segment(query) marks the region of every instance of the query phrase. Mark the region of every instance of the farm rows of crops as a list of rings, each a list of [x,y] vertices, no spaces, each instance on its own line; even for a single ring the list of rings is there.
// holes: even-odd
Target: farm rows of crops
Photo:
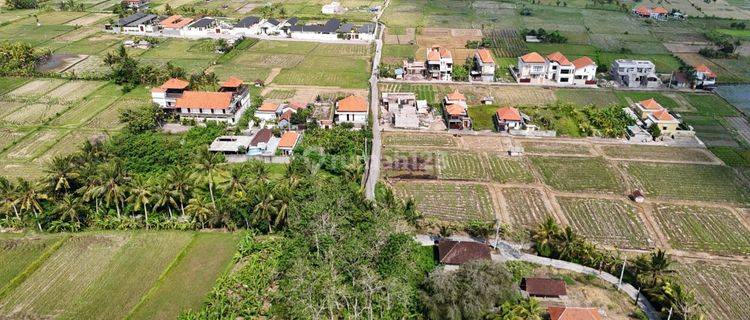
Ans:
[[[708,314],[708,319],[742,319],[747,316],[747,303],[750,299],[750,266],[731,263],[716,263],[694,262],[679,265],[677,269],[683,283],[696,292],[696,299]]]
[[[556,198],[567,219],[574,229],[588,238],[597,242],[629,248],[646,248],[652,245],[642,219],[638,216],[637,209],[633,206],[623,201],[612,200],[563,197]]]
[[[750,253],[750,232],[733,213],[724,208],[697,206],[671,205],[657,205],[654,213],[657,223],[668,238],[671,246],[678,249],[723,253],[746,254]]]
[[[495,211],[488,188],[484,185],[464,183],[450,183],[446,182],[434,183],[397,182],[394,187],[397,194],[403,198],[414,198],[418,210],[426,216],[449,221],[464,221],[477,219],[491,221],[495,220]]]
[[[531,227],[535,226],[548,216],[552,216],[552,210],[545,204],[544,195],[540,190],[533,188],[507,188],[503,187],[500,192],[506,203],[506,212],[508,212],[511,224],[516,226]]]

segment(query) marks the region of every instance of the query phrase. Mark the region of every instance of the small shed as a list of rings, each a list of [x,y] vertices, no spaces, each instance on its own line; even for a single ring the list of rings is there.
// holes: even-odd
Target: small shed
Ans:
[[[534,297],[554,298],[558,298],[567,294],[565,282],[561,280],[546,278],[523,278],[520,285],[521,289],[526,292],[529,296]]]
[[[489,246],[483,243],[471,241],[461,241],[444,239],[438,242],[438,256],[440,264],[453,265],[460,265],[468,262],[482,260],[491,260],[491,251]]]
[[[522,156],[524,152],[524,148],[519,146],[512,146],[514,147],[510,147],[510,148],[508,151],[509,156]]]
[[[643,203],[645,200],[645,196],[641,190],[639,189],[637,189],[633,191],[630,196],[631,200],[632,200],[637,203]]]

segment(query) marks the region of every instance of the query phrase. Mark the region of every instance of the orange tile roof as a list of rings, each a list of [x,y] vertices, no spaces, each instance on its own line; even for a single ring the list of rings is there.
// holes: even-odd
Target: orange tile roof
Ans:
[[[547,308],[550,315],[550,320],[600,320],[602,319],[598,312],[598,310],[594,308],[570,307],[559,307],[551,306]]]
[[[427,55],[427,60],[430,61],[439,61],[440,59],[440,55],[437,51],[430,49],[430,50]]]
[[[483,49],[479,49],[478,52],[480,59],[483,63],[494,63],[494,59],[493,59],[491,54],[489,50],[482,48]]]
[[[292,116],[293,112],[292,110],[288,110],[282,114],[279,118],[281,120],[285,120],[290,121]]]
[[[439,49],[439,53],[442,59],[443,58],[451,58],[452,56],[451,52],[448,49],[441,47]]]
[[[521,115],[518,109],[517,109],[513,107],[502,107],[497,110],[496,113],[499,120],[514,121],[521,121],[522,119]]]
[[[572,63],[575,67],[576,69],[580,69],[590,65],[595,65],[595,63],[593,60],[586,56],[584,56],[573,61]]]
[[[450,104],[446,106],[446,110],[450,116],[458,116],[466,114],[466,109],[462,106],[455,104]]]
[[[525,55],[521,56],[521,60],[524,62],[529,63],[545,63],[546,61],[539,53],[535,52],[532,52]]]
[[[447,95],[448,100],[455,101],[465,101],[466,99],[466,97],[456,89],[451,93]]]
[[[278,104],[270,102],[264,102],[257,110],[257,111],[266,112],[276,112],[276,111],[278,108]]]
[[[337,111],[344,112],[367,112],[368,106],[367,101],[363,97],[351,95],[337,102]]]
[[[666,109],[662,109],[653,113],[654,118],[655,118],[660,121],[674,121],[675,119]]]
[[[180,15],[173,15],[161,21],[160,23],[163,27],[167,28],[171,28],[178,29],[183,27],[191,23],[194,20],[191,18],[183,17]]]
[[[716,77],[716,74],[709,68],[704,64],[701,64],[694,68],[698,72],[705,73],[710,76],[712,77]]]
[[[662,7],[658,6],[660,7],[655,7],[650,10],[654,13],[663,14],[668,14],[668,10],[666,8]]]
[[[290,101],[292,102],[289,102],[289,106],[293,109],[297,110],[300,109],[304,109],[308,107],[307,103],[294,101]]]
[[[243,84],[243,80],[233,76],[230,76],[227,81],[225,81],[220,84],[222,86],[220,87],[232,88],[236,88],[242,85]]]
[[[160,88],[165,89],[184,89],[188,87],[190,83],[187,81],[181,79],[175,78],[170,78],[170,79],[160,86]]]
[[[216,109],[226,109],[230,107],[232,100],[232,94],[229,92],[213,92],[191,91],[185,91],[181,97],[176,99],[176,106],[179,108],[193,108]]]
[[[155,87],[151,89],[151,92],[166,92],[166,89],[164,89],[160,87]]]
[[[639,14],[641,15],[648,16],[650,15],[650,9],[645,6],[638,6],[634,11]]]
[[[293,131],[286,131],[281,137],[280,141],[278,145],[278,148],[286,148],[290,149],[294,147],[297,143],[299,135],[297,132]]]
[[[558,63],[563,66],[569,66],[573,64],[561,53],[560,51],[549,54],[547,57],[550,61],[554,61]]]
[[[645,100],[639,102],[642,106],[649,110],[660,110],[664,108],[657,102],[652,98]]]

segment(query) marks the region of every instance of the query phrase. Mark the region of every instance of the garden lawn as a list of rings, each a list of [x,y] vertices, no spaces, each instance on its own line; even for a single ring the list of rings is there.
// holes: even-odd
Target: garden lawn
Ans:
[[[468,114],[472,121],[472,128],[476,131],[486,130],[495,131],[496,128],[495,123],[495,116],[496,112],[499,107],[490,105],[479,105],[477,106],[470,106],[468,109]]]
[[[138,306],[129,316],[134,319],[175,319],[183,311],[190,309],[198,309],[206,294],[210,291],[218,277],[227,270],[236,248],[237,238],[235,234],[227,233],[197,233],[185,252],[181,254],[172,266]]]
[[[621,192],[623,188],[619,179],[616,174],[602,158],[557,157],[547,157],[533,156],[529,158],[540,172],[546,184],[560,191],[573,192],[599,192],[614,193]]]
[[[748,189],[731,168],[717,165],[681,164],[651,163],[642,163],[626,163],[622,164],[635,185],[641,187],[648,195],[671,199],[733,202],[738,203],[750,203],[750,193]]]

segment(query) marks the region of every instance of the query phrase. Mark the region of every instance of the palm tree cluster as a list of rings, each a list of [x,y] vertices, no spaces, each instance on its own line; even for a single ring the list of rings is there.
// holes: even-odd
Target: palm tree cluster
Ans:
[[[653,252],[637,256],[633,263],[627,264],[625,270],[627,276],[624,280],[641,289],[650,302],[665,312],[672,308],[677,319],[692,320],[703,319],[703,316],[692,292],[681,285],[674,275],[673,262],[669,255],[660,248]],[[577,263],[614,274],[619,274],[624,260],[616,253],[600,249],[594,244],[586,240],[569,226],[562,229],[552,217],[547,217],[530,233],[536,250],[539,255]]]
[[[202,147],[189,165],[170,167],[164,174],[146,175],[128,172],[120,159],[107,154],[106,150],[100,143],[86,143],[80,152],[64,157],[54,158],[45,170],[45,178],[36,182],[24,179],[13,181],[0,177],[0,227],[22,228],[31,226],[43,232],[76,231],[86,228],[111,229],[153,228],[158,229],[233,228],[240,226],[248,228],[261,228],[270,232],[284,225],[293,190],[300,182],[299,175],[288,166],[283,179],[271,180],[268,166],[258,161],[239,164],[223,164],[219,156]]]

